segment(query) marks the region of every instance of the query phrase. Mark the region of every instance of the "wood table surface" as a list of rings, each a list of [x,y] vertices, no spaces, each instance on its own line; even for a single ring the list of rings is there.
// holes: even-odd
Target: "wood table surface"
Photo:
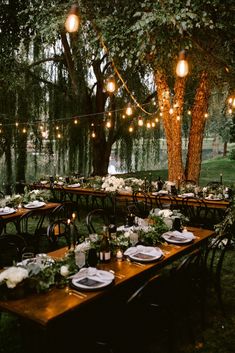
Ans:
[[[185,245],[176,245],[164,243],[160,247],[164,253],[163,258],[155,262],[141,264],[128,261],[127,260],[119,261],[112,259],[110,263],[104,264],[99,264],[97,267],[104,270],[111,270],[115,272],[115,279],[113,284],[109,287],[93,291],[81,291],[86,295],[83,298],[74,294],[70,294],[64,289],[53,288],[47,293],[28,296],[22,299],[14,300],[8,300],[0,301],[0,310],[4,310],[15,314],[20,317],[35,323],[42,327],[46,327],[49,323],[54,321],[75,310],[79,310],[102,297],[110,297],[119,287],[127,285],[134,279],[143,276],[149,276],[155,273],[162,268],[177,259],[187,254],[206,243],[208,239],[214,235],[214,231],[198,228],[189,228],[188,230],[193,232],[196,238],[192,243]],[[63,256],[68,248],[63,248],[48,254],[56,259]]]
[[[32,211],[35,211],[35,213],[43,213],[51,210],[57,207],[61,203],[56,203],[48,202],[43,206],[39,208],[30,208],[30,209],[22,207],[23,208],[16,209],[16,212],[8,215],[1,216],[0,221],[0,222],[4,222],[4,224],[13,221],[18,218],[22,216],[22,215]]]
[[[116,203],[119,201],[123,202],[124,200],[129,201],[133,201],[132,193],[122,192],[112,195],[104,190],[101,190],[89,187],[90,188],[80,187],[72,187],[56,185],[57,186],[52,186],[54,190],[64,192],[62,193],[74,194],[84,196],[94,195],[94,196],[103,198],[108,197],[114,202]],[[202,198],[208,208],[227,209],[231,204],[231,200],[224,199],[220,200]],[[30,185],[31,188],[35,187],[39,188],[53,189],[49,185],[40,184]],[[178,204],[182,205],[184,198],[177,195],[176,194],[175,198]],[[160,197],[162,204],[163,202],[170,203],[166,196],[162,195]],[[151,193],[146,193],[151,199],[154,206],[154,203],[156,196]],[[191,200],[189,204],[197,206],[201,204],[196,200]],[[140,194],[136,196],[139,200],[144,199],[144,196]]]

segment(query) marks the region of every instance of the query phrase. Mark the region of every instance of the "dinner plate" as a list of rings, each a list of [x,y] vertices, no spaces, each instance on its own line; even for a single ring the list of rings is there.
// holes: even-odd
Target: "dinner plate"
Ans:
[[[128,256],[131,260],[141,262],[150,262],[158,260],[162,258],[163,254],[162,250],[160,248],[148,246],[137,245],[136,247],[131,247],[126,250],[124,254],[124,255]]]
[[[31,209],[39,208],[44,206],[46,203],[44,202],[37,201],[39,202],[32,202],[25,205],[24,204],[24,208]]]
[[[148,254],[141,252],[139,252],[134,255],[130,255],[129,258],[134,261],[143,262],[150,262],[158,260],[162,258],[163,254],[160,254],[156,256],[150,255],[152,254]]]
[[[190,237],[183,237],[183,234],[182,236],[178,236],[175,234],[169,234],[167,233],[162,235],[162,238],[169,243],[176,244],[187,244],[193,241],[195,237],[193,235]]]
[[[7,207],[8,208],[0,208],[0,216],[9,215],[15,213],[16,211],[15,209]]]
[[[75,275],[74,279],[73,277],[71,282],[74,287],[80,289],[91,290],[95,290],[109,286],[113,281],[115,276],[111,273],[107,271],[101,270],[97,270],[98,275],[90,276],[85,270],[84,275],[82,273],[81,276],[76,277]]]
[[[221,201],[224,199],[220,198],[215,198],[205,197],[206,200],[215,201]]]

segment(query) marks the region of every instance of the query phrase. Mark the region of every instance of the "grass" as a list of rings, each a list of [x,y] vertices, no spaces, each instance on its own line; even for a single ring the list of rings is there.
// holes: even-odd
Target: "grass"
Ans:
[[[212,159],[203,161],[201,167],[201,172],[199,181],[199,185],[204,186],[210,181],[220,181],[220,174],[222,174],[222,180],[225,185],[230,186],[235,186],[235,160],[231,160],[228,158],[220,157]],[[133,176],[138,177],[142,179],[145,177],[149,178],[149,173],[153,174],[152,175],[152,180],[157,180],[159,175],[163,180],[167,180],[168,176],[168,172],[166,168],[162,170],[158,170],[142,171],[132,173],[128,173],[120,175],[124,177]]]

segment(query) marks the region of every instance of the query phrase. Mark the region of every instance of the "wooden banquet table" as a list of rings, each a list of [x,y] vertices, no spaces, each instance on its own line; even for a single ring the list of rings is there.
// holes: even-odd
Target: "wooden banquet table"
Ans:
[[[29,212],[33,211],[38,214],[41,213],[43,214],[49,212],[58,206],[61,203],[49,202],[43,206],[39,208],[32,208],[30,209],[22,207],[21,208],[17,208],[14,213],[8,215],[4,215],[0,216],[0,223],[4,223],[2,224],[5,225],[10,222],[13,222],[20,218],[23,215]]]
[[[74,316],[82,326],[84,314],[87,319],[92,313],[91,309],[95,304],[97,308],[102,302],[111,302],[116,300],[113,298],[122,296],[126,289],[132,289],[136,279],[140,284],[166,266],[173,263],[176,260],[190,253],[196,249],[207,244],[208,239],[214,235],[214,231],[200,228],[188,228],[189,231],[193,232],[196,238],[190,244],[180,245],[176,245],[164,243],[159,246],[162,250],[164,254],[162,258],[154,262],[148,263],[137,263],[125,260],[119,261],[111,258],[111,262],[103,264],[98,264],[97,268],[110,271],[111,270],[115,275],[114,283],[107,287],[102,289],[91,291],[78,291],[75,289],[70,292],[64,288],[53,288],[46,293],[30,295],[21,299],[13,300],[0,300],[0,311],[6,311],[19,317],[22,323],[23,337],[26,337],[25,351],[32,351],[32,341],[34,346],[33,352],[53,352],[64,352],[61,346],[66,339],[62,338],[65,327],[69,328],[74,326]],[[55,259],[62,257],[66,252],[68,248],[62,248],[48,254]],[[48,340],[52,339],[55,334],[56,344],[48,345]],[[76,320],[76,325],[79,325]],[[79,328],[78,333],[79,338]]]
[[[193,232],[196,238],[192,243],[183,245],[163,244],[159,246],[164,251],[164,257],[156,262],[146,263],[141,264],[125,260],[123,261],[117,261],[116,259],[112,259],[110,263],[100,264],[97,267],[104,270],[112,270],[116,273],[114,284],[109,288],[93,291],[85,292],[86,296],[85,298],[79,298],[78,296],[68,295],[64,289],[54,288],[47,293],[28,296],[23,299],[0,301],[0,309],[9,311],[10,312],[34,322],[42,326],[46,326],[52,321],[60,318],[70,311],[78,309],[82,306],[87,305],[100,297],[109,296],[111,292],[116,290],[120,285],[124,285],[134,278],[140,276],[154,273],[179,258],[191,252],[195,249],[203,245],[208,239],[214,235],[214,231],[200,228],[189,228],[189,231]],[[56,259],[64,255],[68,248],[62,248],[48,254]]]
[[[92,188],[78,187],[74,187],[62,186],[58,185],[51,187],[48,185],[37,183],[30,185],[30,189],[37,188],[44,188],[61,193],[62,199],[64,195],[68,195],[71,199],[74,194],[78,197],[83,197],[86,199],[86,203],[88,206],[89,198],[90,196],[91,198],[92,205],[95,205],[95,199],[100,199],[103,206],[107,200],[112,202],[111,203],[115,212],[118,202],[125,203],[133,202],[133,194],[125,191],[121,191],[116,193],[110,193],[103,190]],[[231,200],[225,199],[217,200],[219,199],[214,199],[202,198],[207,208],[210,209],[226,210],[231,204]],[[179,206],[183,205],[184,198],[177,195],[173,197]],[[151,200],[153,205],[153,207],[156,202],[156,196],[150,192],[146,193]],[[161,203],[169,204],[169,199],[164,195],[159,195]],[[196,200],[191,199],[189,203],[190,205],[199,206],[200,202]],[[140,193],[136,195],[139,201],[144,200],[144,195]],[[171,201],[174,203],[174,200]]]

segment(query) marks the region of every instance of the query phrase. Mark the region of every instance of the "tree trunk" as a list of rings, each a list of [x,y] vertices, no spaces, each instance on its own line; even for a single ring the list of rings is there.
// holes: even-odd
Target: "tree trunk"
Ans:
[[[208,109],[208,103],[210,91],[208,76],[205,72],[202,72],[200,79],[199,85],[197,89],[192,110],[192,116],[189,138],[187,158],[186,164],[185,175],[186,179],[193,180],[198,183],[200,175],[202,155],[202,145],[203,141],[206,118],[205,114],[207,113]]]
[[[177,78],[174,89],[175,90],[175,94],[173,102],[171,104],[171,98],[169,86],[168,86],[165,74],[158,70],[155,73],[155,83],[157,90],[157,96],[160,109],[162,115],[165,134],[167,144],[168,164],[168,180],[178,182],[176,181],[183,178],[184,172],[182,157],[182,147],[181,124],[181,116],[183,108],[185,85],[185,79]],[[172,107],[173,109],[172,113],[169,112]]]
[[[227,155],[227,141],[225,141],[223,147],[223,157],[226,157]]]

